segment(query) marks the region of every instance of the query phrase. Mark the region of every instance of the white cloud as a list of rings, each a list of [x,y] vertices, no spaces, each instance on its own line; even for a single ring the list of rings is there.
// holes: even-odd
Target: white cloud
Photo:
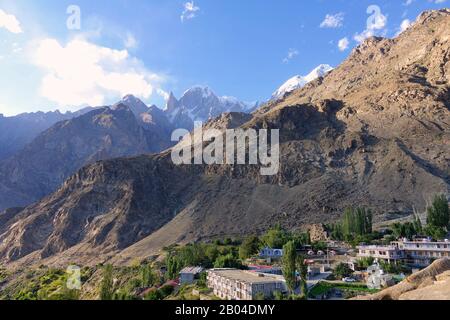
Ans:
[[[162,97],[165,101],[169,100],[170,94],[162,89],[160,88],[158,88],[156,92],[157,92],[158,95]]]
[[[0,103],[0,114],[3,114],[5,117],[10,116],[17,114],[17,110],[13,110],[15,109],[13,108],[8,107],[3,104]]]
[[[444,3],[448,0],[429,0],[429,2],[434,2],[432,3],[439,4]]]
[[[160,76],[147,70],[139,60],[130,56],[127,50],[118,50],[100,46],[89,42],[82,38],[76,38],[62,46],[57,40],[51,38],[38,41],[32,53],[33,63],[44,70],[45,74],[41,83],[40,94],[49,100],[57,103],[59,107],[77,107],[85,105],[100,106],[112,99],[120,98],[128,94],[132,94],[143,99],[148,99],[154,92],[157,87],[164,79]]]
[[[368,6],[367,13],[372,15],[370,15],[367,21],[367,27],[364,31],[360,33],[356,33],[354,36],[354,40],[360,43],[366,39],[373,36],[380,35],[385,35],[387,31],[385,28],[387,24],[388,20],[387,16],[383,15],[380,8],[376,5]]]
[[[136,38],[135,38],[133,34],[129,33],[127,33],[126,38],[124,40],[124,46],[129,49],[132,49],[137,48],[138,44],[138,42]]]
[[[296,49],[290,48],[292,49],[289,49],[287,56],[283,59],[283,63],[287,64],[288,63],[295,57],[298,56],[299,53],[297,49]]]
[[[327,14],[324,20],[321,24],[320,27],[323,28],[338,28],[343,26],[344,17],[344,13],[341,12],[333,15],[329,14]]]
[[[407,6],[411,5],[414,1],[415,0],[406,0],[404,4],[402,5]]]
[[[16,34],[23,33],[19,20],[13,15],[12,14],[8,14],[2,10],[0,8],[0,28],[4,28],[10,32]]]
[[[400,34],[410,27],[412,24],[412,22],[408,19],[404,19],[406,20],[403,20],[399,28],[399,30],[396,35],[398,36]]]
[[[185,20],[189,20],[195,18],[200,10],[200,7],[196,6],[193,1],[190,2],[186,2],[184,5],[184,10],[181,16],[181,21],[184,22]]]
[[[344,51],[348,49],[349,45],[349,41],[347,37],[340,39],[338,43],[338,47],[340,51]]]

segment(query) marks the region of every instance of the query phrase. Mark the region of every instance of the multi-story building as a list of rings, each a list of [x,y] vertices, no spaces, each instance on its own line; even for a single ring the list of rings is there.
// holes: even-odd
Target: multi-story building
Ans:
[[[373,245],[368,246],[358,246],[359,253],[358,251],[358,257],[370,257],[389,262],[395,262],[401,260],[405,258],[405,252],[395,245],[383,246]]]
[[[405,251],[405,262],[412,265],[419,266],[428,266],[434,260],[446,257],[450,257],[450,241],[432,242],[427,240],[421,241],[408,241],[406,240],[395,243],[399,249]]]
[[[214,294],[221,299],[232,300],[254,300],[257,296],[262,295],[268,298],[272,296],[276,290],[285,294],[287,290],[286,284],[283,277],[275,275],[258,273],[248,271],[233,269],[210,269],[207,276],[208,287],[213,290]]]
[[[422,267],[426,267],[434,260],[446,257],[450,257],[450,241],[432,242],[430,239],[410,241],[404,239],[400,241],[393,242],[388,246],[358,246],[358,257],[371,257],[390,262],[401,261],[409,265]]]

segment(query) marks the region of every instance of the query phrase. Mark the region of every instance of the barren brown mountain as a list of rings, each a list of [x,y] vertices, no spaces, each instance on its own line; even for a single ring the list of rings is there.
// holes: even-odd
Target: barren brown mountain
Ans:
[[[281,101],[269,103],[248,119],[233,113],[216,121],[222,129],[226,123],[244,128],[280,128],[281,168],[276,176],[262,177],[257,166],[176,166],[171,162],[170,151],[157,155],[104,161],[85,167],[65,182],[57,192],[14,215],[10,212],[1,214],[0,259],[7,262],[28,263],[40,262],[62,264],[67,262],[92,263],[108,260],[123,263],[137,257],[148,257],[168,244],[225,236],[238,236],[261,232],[277,223],[291,229],[317,222],[331,221],[339,217],[346,206],[366,206],[374,211],[379,221],[413,213],[414,209],[423,210],[432,194],[450,192],[450,10],[424,12],[414,25],[395,39],[369,38],[356,49],[344,63],[326,76],[287,96]]]
[[[69,177],[82,167],[100,160],[126,156],[134,156],[149,152],[156,153],[169,147],[172,128],[162,112],[156,107],[149,108],[140,101],[134,98],[143,105],[142,113],[137,113],[132,107],[128,100],[111,108],[107,107],[99,108],[75,118],[59,122],[39,135],[31,142],[9,159],[0,161],[0,210],[11,207],[27,206],[53,192]]]

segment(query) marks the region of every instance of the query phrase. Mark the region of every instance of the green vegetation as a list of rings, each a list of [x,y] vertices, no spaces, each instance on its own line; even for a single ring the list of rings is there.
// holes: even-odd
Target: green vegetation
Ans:
[[[167,279],[173,279],[177,278],[179,273],[184,267],[191,266],[201,266],[205,268],[220,267],[227,267],[242,268],[242,263],[239,256],[239,249],[235,244],[237,242],[228,241],[220,242],[216,241],[215,243],[209,244],[202,243],[190,244],[186,246],[177,248],[171,248],[167,255],[165,263],[167,267]]]
[[[276,226],[276,227],[270,230],[262,237],[262,241],[265,247],[266,246],[272,248],[281,248],[286,244],[292,239],[291,235],[286,231],[279,225]]]
[[[106,267],[105,265],[103,272],[103,277],[100,286],[100,299],[103,300],[113,300],[114,294],[114,286],[113,273],[113,269],[112,265],[107,265]]]
[[[393,235],[397,238],[405,238],[412,239],[414,236],[422,234],[423,230],[423,228],[420,220],[417,216],[413,222],[400,223],[396,223],[392,225]]]
[[[258,254],[259,251],[261,247],[261,243],[260,239],[256,236],[250,236],[244,240],[242,244],[239,248],[239,257],[243,260],[247,259],[257,254]]]
[[[293,293],[297,287],[296,271],[297,255],[295,246],[294,242],[290,241],[283,248],[284,253],[282,261],[283,269],[283,275],[286,281],[286,284],[290,292]]]
[[[144,264],[141,268],[141,283],[138,284],[142,286],[143,287],[151,287],[153,286],[157,283],[158,279],[157,275],[149,264]]]
[[[427,235],[437,240],[445,237],[447,233],[450,229],[450,211],[447,199],[444,195],[436,195],[434,198],[431,206],[427,208],[427,225],[424,230]]]
[[[366,285],[362,284],[333,283],[332,282],[322,281],[310,290],[309,296],[313,298],[318,298],[330,293],[333,290],[339,290],[344,294],[343,298],[349,298],[354,297],[358,295],[365,294],[373,294],[379,291],[375,289],[369,289]]]
[[[231,268],[242,269],[244,268],[242,262],[232,254],[230,253],[231,254],[223,255],[219,256],[216,260],[214,264],[214,268]]]
[[[450,220],[450,214],[448,202],[445,195],[436,195],[433,200],[433,202],[431,206],[427,208],[427,224],[431,226],[445,228],[446,230],[449,226]]]
[[[286,284],[291,294],[291,296],[300,284],[302,291],[303,297],[307,297],[307,278],[308,268],[305,262],[305,257],[297,254],[295,242],[291,240],[283,247],[283,252],[282,267],[283,275],[286,281]]]
[[[333,272],[334,277],[338,279],[342,279],[346,277],[350,277],[353,273],[353,272],[348,265],[348,264],[343,263],[339,263],[335,268]]]
[[[5,287],[0,294],[0,299],[23,300],[79,300],[79,291],[75,290],[71,290],[67,288],[68,274],[63,270],[44,268],[40,268],[35,270],[30,270],[18,276],[18,277],[12,286]],[[3,282],[8,279],[9,274],[4,270],[2,273],[4,277]]]
[[[303,297],[306,299],[308,295],[308,288],[307,284],[308,272],[308,267],[305,261],[305,257],[301,255],[297,257],[297,266],[300,279],[300,283],[302,291]]]
[[[363,257],[365,258],[360,258],[360,259],[356,261],[356,268],[360,269],[358,270],[362,270],[366,269],[374,264],[375,260],[374,258],[370,257]]]
[[[370,242],[370,237],[373,233],[372,226],[372,215],[371,211],[364,208],[349,208],[345,210],[342,220],[334,224],[326,226],[330,234],[332,239],[342,241],[352,242],[356,240],[362,240],[369,239]]]
[[[164,286],[159,289],[155,289],[150,291],[144,298],[144,300],[163,300],[169,296],[173,293],[174,289],[172,286],[167,285],[165,286]]]

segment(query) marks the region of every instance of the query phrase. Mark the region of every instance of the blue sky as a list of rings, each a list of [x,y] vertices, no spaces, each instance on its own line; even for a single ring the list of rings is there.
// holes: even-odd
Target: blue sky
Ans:
[[[155,103],[162,107],[167,93],[173,91],[177,97],[192,85],[209,85],[217,94],[234,96],[244,101],[266,100],[286,80],[297,74],[304,75],[320,64],[340,65],[362,38],[373,34],[392,37],[414,20],[422,10],[442,8],[448,6],[448,0],[247,0],[243,1],[233,0],[101,0],[97,1],[77,0],[65,1],[43,0],[0,0],[0,113],[7,115],[39,110],[75,110],[87,104],[111,104],[127,93],[133,93],[148,103]],[[67,19],[76,26],[78,16],[76,11],[67,12],[69,5],[76,5],[80,10],[80,29],[67,28]]]

